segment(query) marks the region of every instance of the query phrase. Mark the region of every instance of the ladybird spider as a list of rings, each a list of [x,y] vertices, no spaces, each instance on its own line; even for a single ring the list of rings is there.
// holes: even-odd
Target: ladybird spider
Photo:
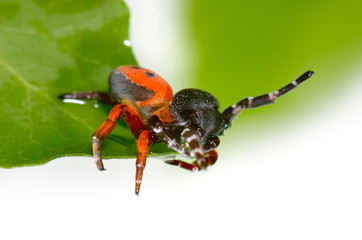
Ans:
[[[93,154],[96,165],[99,170],[105,170],[102,160],[101,151],[101,143],[111,132],[119,119],[123,117],[137,141],[138,153],[136,161],[135,194],[139,194],[143,173],[150,144],[158,142],[164,142],[172,149],[189,158],[195,159],[191,164],[180,160],[167,160],[166,163],[193,171],[205,169],[216,162],[218,155],[214,149],[219,146],[219,137],[231,124],[234,119],[240,114],[243,109],[250,109],[273,103],[278,98],[293,89],[298,85],[312,76],[313,71],[307,71],[295,80],[276,91],[255,97],[248,97],[227,108],[222,112],[218,111],[219,105],[218,100],[208,92],[197,89],[183,89],[174,95],[171,87],[166,81],[153,71],[135,66],[120,66],[112,71],[109,77],[109,86],[110,94],[99,92],[78,92],[59,95],[60,99],[93,99],[110,104],[115,105],[107,118],[94,134],[92,138]]]

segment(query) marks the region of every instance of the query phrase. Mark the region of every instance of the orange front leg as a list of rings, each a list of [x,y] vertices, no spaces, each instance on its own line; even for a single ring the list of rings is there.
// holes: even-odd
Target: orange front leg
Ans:
[[[93,136],[92,141],[93,145],[93,154],[96,165],[99,170],[105,170],[102,159],[101,152],[101,144],[104,139],[109,135],[116,125],[120,117],[124,117],[133,134],[138,137],[145,128],[144,124],[142,120],[137,111],[128,105],[124,104],[117,104],[111,111],[106,121],[101,125]]]
[[[149,144],[151,143],[151,135],[149,130],[144,130],[140,135],[138,139],[137,145],[138,147],[138,153],[136,161],[136,166],[135,187],[135,192],[138,196],[140,189],[140,187],[142,182],[143,172],[146,165],[147,156],[149,148]]]

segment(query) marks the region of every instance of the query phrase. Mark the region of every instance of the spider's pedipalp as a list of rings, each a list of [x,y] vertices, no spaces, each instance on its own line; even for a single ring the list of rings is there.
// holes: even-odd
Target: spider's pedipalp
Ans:
[[[197,159],[202,158],[203,153],[202,150],[202,148],[200,142],[200,138],[194,131],[189,128],[185,128],[181,133],[182,140],[183,138],[189,147],[190,149],[191,158],[192,157]]]
[[[156,135],[161,138],[163,142],[165,142],[168,146],[170,148],[182,154],[187,157],[191,156],[189,152],[182,145],[182,144],[177,141],[170,133],[165,127],[164,125],[157,115],[154,115],[148,119],[147,124]]]

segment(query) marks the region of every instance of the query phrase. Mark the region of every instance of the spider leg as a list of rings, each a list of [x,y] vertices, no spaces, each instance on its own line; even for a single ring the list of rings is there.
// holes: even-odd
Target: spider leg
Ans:
[[[75,92],[71,93],[67,93],[59,95],[59,98],[63,100],[66,99],[91,99],[111,105],[115,105],[118,103],[114,101],[113,101],[108,93],[100,92]]]
[[[196,158],[196,161],[192,164],[200,170],[202,169],[206,169],[210,164],[208,159],[208,155],[204,153],[203,149],[200,143],[200,139],[199,135],[195,133],[192,129],[188,128],[186,128],[181,132],[181,136],[185,141],[190,149],[190,153],[191,157]]]
[[[102,160],[101,151],[101,144],[104,139],[108,136],[116,125],[120,117],[125,117],[124,118],[130,129],[133,134],[137,137],[141,134],[145,127],[141,118],[137,112],[131,107],[125,104],[118,104],[112,109],[106,121],[105,120],[92,137],[93,149],[93,154],[96,165],[99,170],[105,170]]]
[[[203,158],[203,162],[204,166],[200,165],[198,160],[193,161],[195,162],[190,163],[180,160],[170,160],[164,162],[171,165],[173,165],[178,166],[184,169],[192,171],[199,171],[213,165],[217,161],[218,155],[216,151],[217,150],[211,150],[211,151],[204,154]]]
[[[145,130],[143,131],[142,131],[137,141],[138,153],[136,161],[136,167],[135,188],[135,192],[138,196],[140,190],[141,182],[142,184],[143,172],[146,165],[147,156],[149,148],[150,141],[152,138],[149,130]]]
[[[168,145],[168,147],[188,157],[190,157],[191,156],[189,152],[182,146],[182,144],[177,141],[167,130],[162,122],[157,115],[153,115],[148,120],[148,125],[152,130],[154,132]]]
[[[250,109],[260,107],[269,104],[274,103],[274,101],[283,95],[297,87],[300,84],[309,78],[313,75],[313,71],[307,71],[295,80],[276,91],[255,97],[248,97],[243,99],[236,104],[225,109],[222,114],[224,119],[225,125],[225,129],[229,127],[234,119],[240,114],[243,109]]]

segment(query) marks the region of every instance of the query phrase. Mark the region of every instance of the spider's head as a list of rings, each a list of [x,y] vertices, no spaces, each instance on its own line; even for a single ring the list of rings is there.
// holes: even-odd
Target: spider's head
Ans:
[[[195,132],[200,138],[200,143],[206,151],[217,147],[219,143],[218,137],[224,128],[224,121],[222,115],[219,111],[219,102],[214,96],[207,92],[197,89],[183,89],[175,94],[170,105],[170,110],[178,119],[181,123],[185,124],[185,127],[189,128]]]

